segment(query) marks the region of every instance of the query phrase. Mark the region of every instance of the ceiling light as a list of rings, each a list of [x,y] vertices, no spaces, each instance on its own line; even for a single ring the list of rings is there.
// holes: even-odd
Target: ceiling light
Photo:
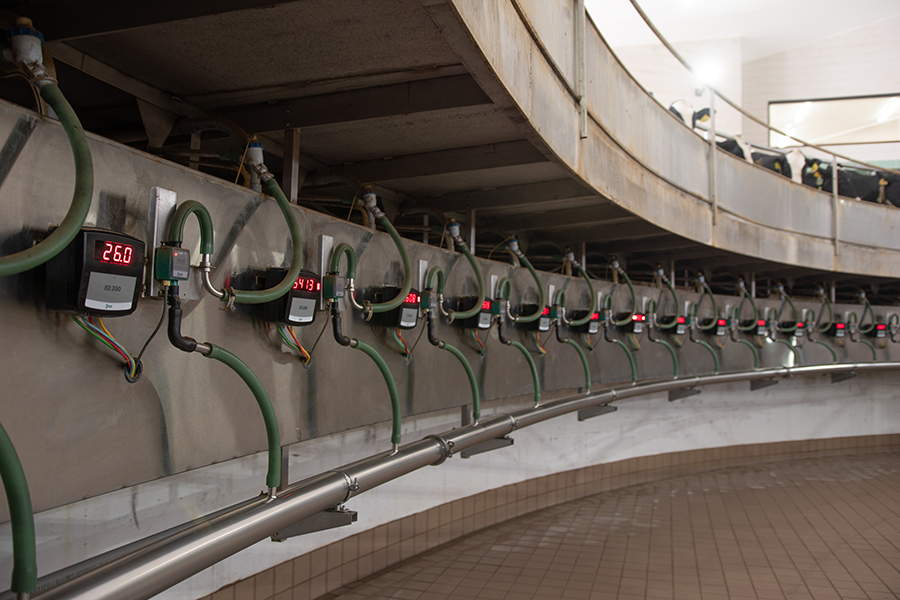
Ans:
[[[798,124],[806,117],[810,110],[812,106],[812,102],[804,102],[801,106],[796,116],[794,117],[793,122],[794,124]]]
[[[893,97],[889,102],[879,113],[877,117],[877,122],[881,123],[886,121],[896,109],[900,103],[900,97]]]

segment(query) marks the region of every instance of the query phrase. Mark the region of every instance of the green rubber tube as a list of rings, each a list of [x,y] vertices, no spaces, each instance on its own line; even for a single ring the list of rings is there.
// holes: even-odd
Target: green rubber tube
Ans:
[[[591,281],[585,270],[584,270],[580,264],[576,267],[579,273],[588,285],[591,298],[591,306],[587,314],[583,318],[570,321],[569,325],[573,327],[578,327],[587,323],[590,319],[593,313],[597,311],[597,298]]]
[[[392,224],[385,216],[381,216],[378,221],[387,231],[392,239],[400,254],[403,267],[404,277],[400,292],[395,298],[387,302],[368,304],[367,307],[374,313],[379,313],[388,312],[398,307],[404,300],[410,292],[412,283],[412,272],[411,261],[403,243],[402,239]]]
[[[510,340],[509,345],[518,349],[523,354],[526,359],[530,369],[533,381],[534,393],[534,402],[535,406],[539,406],[541,399],[541,393],[539,377],[535,364],[528,350],[519,342]]]
[[[875,347],[872,343],[867,340],[862,339],[858,341],[868,346],[872,352],[873,356],[873,362],[877,362],[877,353]]]
[[[630,314],[625,318],[619,321],[613,321],[613,324],[617,327],[622,327],[630,323],[637,307],[635,290],[630,279],[626,273],[622,271],[622,275],[625,280],[631,296],[632,304],[632,308]],[[609,300],[608,304],[609,306],[609,310],[612,310],[612,299],[611,294],[607,297]]]
[[[715,298],[705,281],[702,284],[703,290],[698,301],[691,305],[691,314],[694,319],[699,319],[699,309],[705,296],[709,297],[712,305],[713,313],[713,318],[709,324],[705,326],[700,325],[697,321],[698,328],[702,331],[709,331],[717,326],[718,313],[717,304]],[[716,359],[717,366],[716,371],[718,373],[718,359]],[[712,351],[711,345],[710,350]]]
[[[780,331],[787,333],[791,333],[797,330],[797,323],[800,317],[800,315],[790,297],[785,294],[784,293],[782,306],[778,312],[776,318],[776,328]],[[792,323],[790,326],[783,328],[780,327],[780,322],[785,303],[787,303],[790,307],[792,311]]]
[[[546,303],[546,296],[540,279],[530,261],[523,255],[519,257],[519,258],[531,274],[538,288],[540,297],[537,310],[533,314],[524,316],[517,316],[513,318],[514,322],[521,323],[525,323],[532,322],[540,318],[544,307]]]
[[[746,340],[742,339],[739,339],[738,342],[745,345],[750,348],[750,349],[753,354],[754,364],[754,368],[757,369],[759,368],[759,355],[757,350],[755,346]]]
[[[467,319],[473,317],[481,310],[485,297],[485,289],[484,278],[480,268],[466,244],[464,242],[457,244],[466,257],[476,276],[478,288],[478,299],[474,306],[468,310],[459,312],[449,311],[452,319]]]
[[[270,399],[260,380],[244,362],[230,352],[210,343],[211,351],[206,357],[221,362],[233,370],[245,383],[250,389],[257,401],[265,423],[268,445],[268,466],[266,483],[269,488],[279,488],[281,481],[281,449],[279,428],[275,411]]]
[[[12,275],[31,269],[48,261],[64,249],[75,237],[82,227],[90,209],[93,191],[93,165],[89,146],[82,126],[76,114],[56,84],[47,84],[42,87],[40,92],[41,96],[57,114],[66,134],[73,153],[75,169],[75,182],[72,201],[64,218],[57,228],[42,242],[32,247],[8,256],[0,257],[0,277]]]
[[[496,300],[502,300],[509,301],[511,293],[511,282],[509,278],[503,277],[499,282],[496,289]]]
[[[591,377],[589,365],[585,354],[579,345],[571,339],[566,339],[566,343],[572,346],[577,352],[580,358],[585,374],[585,393],[590,393],[591,389]]]
[[[176,243],[180,245],[183,241],[184,228],[190,215],[195,215],[198,221],[200,229],[200,253],[205,254],[212,254],[214,250],[214,230],[210,213],[203,204],[194,200],[188,200],[177,207],[169,225],[166,243]]]
[[[837,363],[838,361],[837,355],[835,351],[829,344],[822,342],[818,340],[810,340],[814,343],[826,347],[831,354],[833,359],[833,363]]]
[[[671,282],[667,278],[666,283],[667,287],[673,299],[676,309],[675,319],[673,319],[671,323],[663,324],[658,324],[658,318],[657,321],[657,326],[662,330],[668,330],[676,327],[678,318],[680,316],[680,306],[677,294]],[[660,299],[659,304],[662,305],[662,294],[660,294]],[[654,302],[654,306],[658,308],[657,302]]]
[[[758,325],[759,313],[758,308],[755,303],[755,299],[751,295],[745,286],[741,288],[742,292],[743,298],[739,306],[735,307],[732,312],[732,315],[737,321],[738,328],[743,332],[753,331]],[[743,304],[749,300],[753,312],[752,323],[746,326],[747,327],[740,325],[740,317]]]
[[[5,491],[10,513],[13,549],[13,566],[10,590],[18,594],[29,594],[35,589],[37,580],[36,548],[34,520],[31,499],[25,475],[20,461],[13,445],[4,428],[0,424],[0,473]]]
[[[346,256],[347,270],[347,278],[352,279],[356,279],[357,259],[355,251],[352,246],[346,243],[340,243],[332,252],[330,266],[331,273],[340,273],[340,265],[342,256]]]
[[[472,403],[473,411],[472,413],[474,421],[479,421],[481,416],[480,409],[480,395],[477,381],[475,374],[471,365],[462,352],[453,346],[444,342],[441,348],[449,352],[458,359],[464,368],[469,381],[472,394]]]
[[[776,339],[773,341],[786,345],[790,349],[796,358],[798,365],[802,366],[802,361],[799,352],[796,347],[791,344],[785,340]]]
[[[665,347],[669,352],[673,361],[673,374],[676,379],[679,376],[680,368],[679,362],[676,351],[672,345],[668,341],[660,339],[655,339],[651,338],[653,342],[661,344]]]
[[[288,292],[293,286],[301,271],[303,262],[303,248],[301,232],[291,205],[287,198],[274,178],[270,178],[265,183],[266,189],[276,200],[288,226],[290,233],[292,248],[291,262],[287,273],[281,282],[269,289],[254,291],[234,290],[233,294],[235,303],[244,304],[261,304],[276,300]]]
[[[390,397],[392,410],[392,431],[391,440],[392,444],[400,445],[401,439],[401,412],[399,396],[394,378],[386,362],[376,350],[370,346],[354,338],[351,342],[351,347],[355,348],[363,352],[373,360],[379,369],[387,385]]]
[[[636,382],[637,374],[636,363],[633,356],[631,349],[625,343],[618,339],[612,340],[612,342],[616,344],[624,350],[628,359],[630,365],[631,375],[631,379],[632,383]]]
[[[694,342],[701,345],[709,351],[714,361],[714,372],[718,374],[720,367],[719,359],[714,349],[711,345],[706,342],[702,340],[691,340]]]
[[[441,267],[437,266],[433,266],[429,271],[426,278],[426,283],[425,285],[426,289],[434,289],[438,294],[442,294],[444,289],[445,275]],[[435,278],[437,281],[436,288],[435,285]]]
[[[859,332],[863,334],[867,334],[873,330],[875,326],[875,317],[873,309],[868,299],[864,299],[864,303],[865,307],[862,315],[859,320]],[[862,325],[866,317],[866,313],[869,313],[871,316],[871,322],[867,325],[865,327]]]

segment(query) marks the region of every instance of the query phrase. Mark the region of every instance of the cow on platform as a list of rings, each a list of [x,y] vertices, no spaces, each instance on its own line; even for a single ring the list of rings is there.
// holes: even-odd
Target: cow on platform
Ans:
[[[709,108],[705,108],[698,111],[694,111],[693,106],[684,100],[677,100],[669,107],[669,111],[684,122],[689,128],[694,129],[698,122],[707,122],[710,117],[710,113]]]
[[[758,152],[752,152],[752,162],[758,165],[787,177],[792,178],[792,170],[790,165],[786,156],[782,154],[769,154]]]
[[[741,135],[736,135],[733,137],[717,143],[718,147],[740,158],[746,159],[745,160],[753,165],[752,151],[749,145],[744,140]]]

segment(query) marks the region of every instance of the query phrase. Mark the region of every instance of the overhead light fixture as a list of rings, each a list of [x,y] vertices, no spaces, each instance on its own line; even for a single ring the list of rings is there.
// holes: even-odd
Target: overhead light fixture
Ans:
[[[793,122],[795,124],[799,124],[808,114],[812,106],[812,102],[807,101],[802,104],[796,116],[794,117]]]
[[[899,105],[900,107],[900,97],[893,97],[883,109],[882,109],[877,116],[877,122],[881,123],[887,121],[894,112]]]

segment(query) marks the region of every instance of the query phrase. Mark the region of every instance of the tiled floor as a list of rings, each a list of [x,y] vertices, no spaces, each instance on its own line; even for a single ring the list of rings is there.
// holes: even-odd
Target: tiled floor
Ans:
[[[817,458],[726,469],[633,486],[564,504],[494,526],[429,552],[327,596],[341,600],[385,599],[430,600],[455,599],[656,599],[677,598],[706,600],[743,599],[900,599],[900,452],[857,456]]]

